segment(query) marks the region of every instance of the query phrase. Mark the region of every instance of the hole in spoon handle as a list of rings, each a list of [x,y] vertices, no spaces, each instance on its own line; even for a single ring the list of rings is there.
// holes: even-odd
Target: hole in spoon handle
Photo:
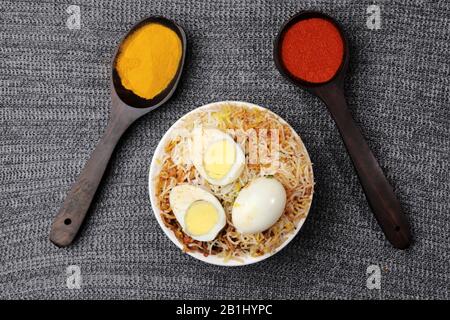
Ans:
[[[369,204],[378,222],[387,238],[395,248],[405,249],[410,246],[411,237],[409,224],[402,210],[392,187],[386,178],[382,170],[358,127],[357,127],[347,106],[343,91],[340,87],[336,86],[315,93],[326,103],[329,110],[336,123],[355,168]]]
[[[63,247],[70,245],[76,236],[83,222],[92,200],[98,185],[94,180],[98,179],[99,182],[101,178],[91,176],[90,179],[86,179],[85,174],[82,173],[77,181],[65,199],[64,203],[54,221],[52,227],[50,234],[50,239],[56,246]],[[88,163],[84,171],[90,165]]]

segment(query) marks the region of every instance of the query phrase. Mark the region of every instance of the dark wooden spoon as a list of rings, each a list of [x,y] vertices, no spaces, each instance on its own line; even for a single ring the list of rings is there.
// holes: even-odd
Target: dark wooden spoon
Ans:
[[[108,125],[104,134],[66,198],[59,212],[53,222],[50,233],[50,239],[56,246],[63,247],[70,245],[76,236],[84,220],[98,186],[104,173],[113,151],[121,136],[134,121],[165,103],[173,94],[178,84],[183,69],[187,43],[186,36],[182,28],[172,21],[162,17],[149,17],[136,24],[123,39],[121,43],[131,34],[141,27],[150,23],[158,23],[170,28],[180,37],[182,45],[182,56],[175,76],[166,89],[152,99],[144,99],[123,87],[115,66],[120,47],[117,50],[113,61],[111,79],[111,94],[112,108]]]
[[[317,96],[326,104],[338,128],[355,168],[369,204],[383,232],[394,247],[401,249],[409,247],[411,240],[410,227],[390,184],[387,180],[364,138],[356,125],[348,108],[344,94],[344,78],[349,64],[349,53],[348,44],[340,26],[334,19],[320,12],[304,11],[294,16],[283,25],[274,43],[274,57],[275,63],[280,73],[296,85],[305,89]],[[316,84],[307,82],[292,75],[284,65],[281,56],[281,45],[285,32],[294,24],[302,19],[317,18],[325,19],[335,25],[341,34],[344,44],[344,56],[342,64],[333,78],[325,83]]]

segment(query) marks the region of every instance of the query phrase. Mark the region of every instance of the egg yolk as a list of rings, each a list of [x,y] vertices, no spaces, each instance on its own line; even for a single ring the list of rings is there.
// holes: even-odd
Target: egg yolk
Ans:
[[[235,145],[227,140],[221,140],[213,143],[208,147],[204,155],[203,161],[203,165],[205,169],[207,175],[213,179],[219,180],[225,177],[232,167],[235,161],[236,155]]]
[[[196,236],[207,234],[213,227],[217,224],[219,217],[218,213],[215,207],[210,203],[206,201],[200,200],[194,202],[188,209],[185,216],[185,221],[187,230],[191,235]]]

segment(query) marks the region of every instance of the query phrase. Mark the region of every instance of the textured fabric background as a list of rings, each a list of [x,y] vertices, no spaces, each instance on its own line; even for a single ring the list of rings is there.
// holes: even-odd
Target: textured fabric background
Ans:
[[[450,100],[450,1],[375,1],[381,6],[382,30],[373,31],[366,27],[366,9],[373,1],[165,1],[32,1],[2,0],[0,4],[0,298],[232,298],[280,299],[339,298],[449,298],[450,282],[450,205],[449,200]],[[283,116],[303,138],[314,163],[316,190],[312,210],[300,234],[279,254],[256,265],[234,268],[207,265],[181,253],[162,232],[151,212],[147,187],[147,174],[153,152],[160,138],[170,125],[186,112],[207,103],[227,99],[245,100],[267,107]],[[135,22],[150,15],[163,15],[176,20],[185,28],[189,41],[187,65],[178,91],[168,104],[138,121],[129,129],[118,146],[79,240],[69,248],[59,249],[49,242],[48,235],[51,222],[106,126],[110,105],[109,77],[111,60],[120,39]],[[415,242],[408,251],[396,251],[386,241],[369,209],[356,175],[335,126],[325,108],[318,99],[287,83],[277,72],[272,61],[272,43],[278,29],[287,18],[303,9],[318,9],[330,14],[343,24],[350,43],[351,63],[346,86],[350,108],[398,196],[412,226]],[[369,290],[366,286],[366,268],[372,264],[380,265],[382,272],[382,290]],[[83,276],[82,289],[69,290],[66,285],[66,267],[78,264]],[[69,30],[66,26],[69,4],[81,5],[81,30]]]

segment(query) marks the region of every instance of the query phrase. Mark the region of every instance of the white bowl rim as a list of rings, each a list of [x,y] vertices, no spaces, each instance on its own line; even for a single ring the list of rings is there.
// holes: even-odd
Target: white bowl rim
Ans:
[[[313,198],[313,194],[307,210],[305,217],[299,221],[294,232],[289,235],[281,245],[272,252],[258,257],[253,257],[249,256],[243,257],[239,257],[242,261],[231,259],[225,262],[223,258],[212,255],[205,256],[198,252],[184,252],[183,246],[170,229],[166,227],[161,217],[154,192],[153,191],[154,179],[160,168],[157,160],[164,152],[166,141],[170,136],[171,132],[179,126],[185,118],[193,114],[217,107],[222,105],[231,104],[237,105],[249,108],[256,108],[271,113],[281,122],[289,126],[292,130],[300,139],[304,147],[307,158],[311,162],[308,152],[301,138],[295,130],[281,117],[272,111],[268,109],[255,104],[241,101],[226,100],[211,103],[198,107],[188,112],[178,119],[165,133],[159,142],[154,152],[149,171],[148,188],[152,210],[155,217],[162,230],[166,235],[181,251],[197,259],[210,264],[229,267],[234,266],[241,266],[253,264],[264,260],[274,255],[280,251],[291,242],[301,229],[309,213]]]

